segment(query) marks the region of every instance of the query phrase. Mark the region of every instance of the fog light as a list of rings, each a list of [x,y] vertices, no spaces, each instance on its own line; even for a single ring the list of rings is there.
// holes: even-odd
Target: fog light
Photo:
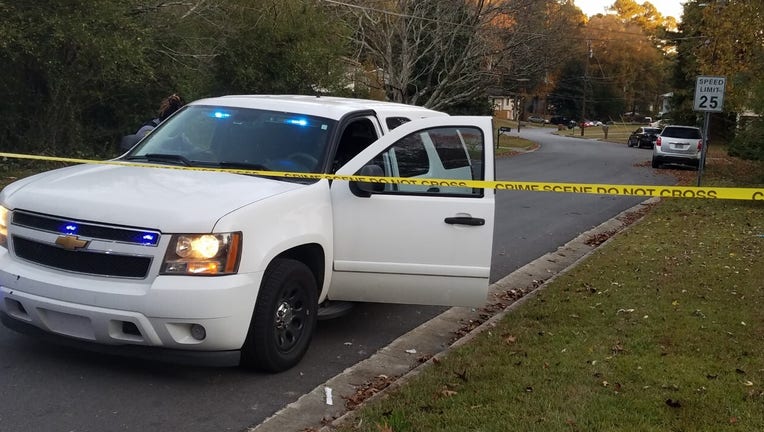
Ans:
[[[195,339],[200,341],[205,339],[206,337],[206,332],[205,328],[201,325],[197,324],[192,324],[190,328],[190,332],[192,337]]]

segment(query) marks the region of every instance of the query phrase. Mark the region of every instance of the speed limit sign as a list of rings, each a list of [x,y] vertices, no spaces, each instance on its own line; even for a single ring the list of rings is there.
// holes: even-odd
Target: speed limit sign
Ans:
[[[726,77],[712,76],[697,76],[694,101],[694,111],[718,112],[722,112],[723,103],[726,84]]]

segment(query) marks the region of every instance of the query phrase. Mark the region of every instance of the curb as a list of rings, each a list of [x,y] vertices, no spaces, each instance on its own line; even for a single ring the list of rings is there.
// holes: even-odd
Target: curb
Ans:
[[[348,368],[280,410],[257,426],[248,428],[246,432],[272,432],[297,431],[330,432],[338,425],[353,419],[358,408],[405,384],[433,363],[432,359],[444,356],[453,348],[466,344],[484,331],[495,326],[496,322],[534,296],[550,282],[577,266],[600,246],[644,216],[661,199],[650,198],[590,230],[583,233],[559,248],[536,259],[491,285],[486,305],[481,309],[454,307],[401,336],[368,358]],[[354,400],[361,388],[367,395],[348,409],[348,402]],[[329,392],[332,396],[333,405],[326,403]]]

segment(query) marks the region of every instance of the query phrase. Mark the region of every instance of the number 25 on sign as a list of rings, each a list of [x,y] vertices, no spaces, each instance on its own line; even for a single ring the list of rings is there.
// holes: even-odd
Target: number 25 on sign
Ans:
[[[697,76],[694,100],[694,111],[718,112],[722,112],[723,103],[726,84],[726,77],[712,76]]]

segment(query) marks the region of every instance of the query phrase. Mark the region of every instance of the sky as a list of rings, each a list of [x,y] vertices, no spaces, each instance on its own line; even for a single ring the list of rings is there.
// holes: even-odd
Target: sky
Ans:
[[[682,8],[683,1],[677,0],[652,0],[651,2],[663,16],[672,16],[679,21],[681,20]],[[575,4],[588,16],[594,15],[600,13],[607,13],[606,8],[610,6],[614,3],[614,0],[575,0]],[[645,0],[636,0],[637,3],[642,4]]]

